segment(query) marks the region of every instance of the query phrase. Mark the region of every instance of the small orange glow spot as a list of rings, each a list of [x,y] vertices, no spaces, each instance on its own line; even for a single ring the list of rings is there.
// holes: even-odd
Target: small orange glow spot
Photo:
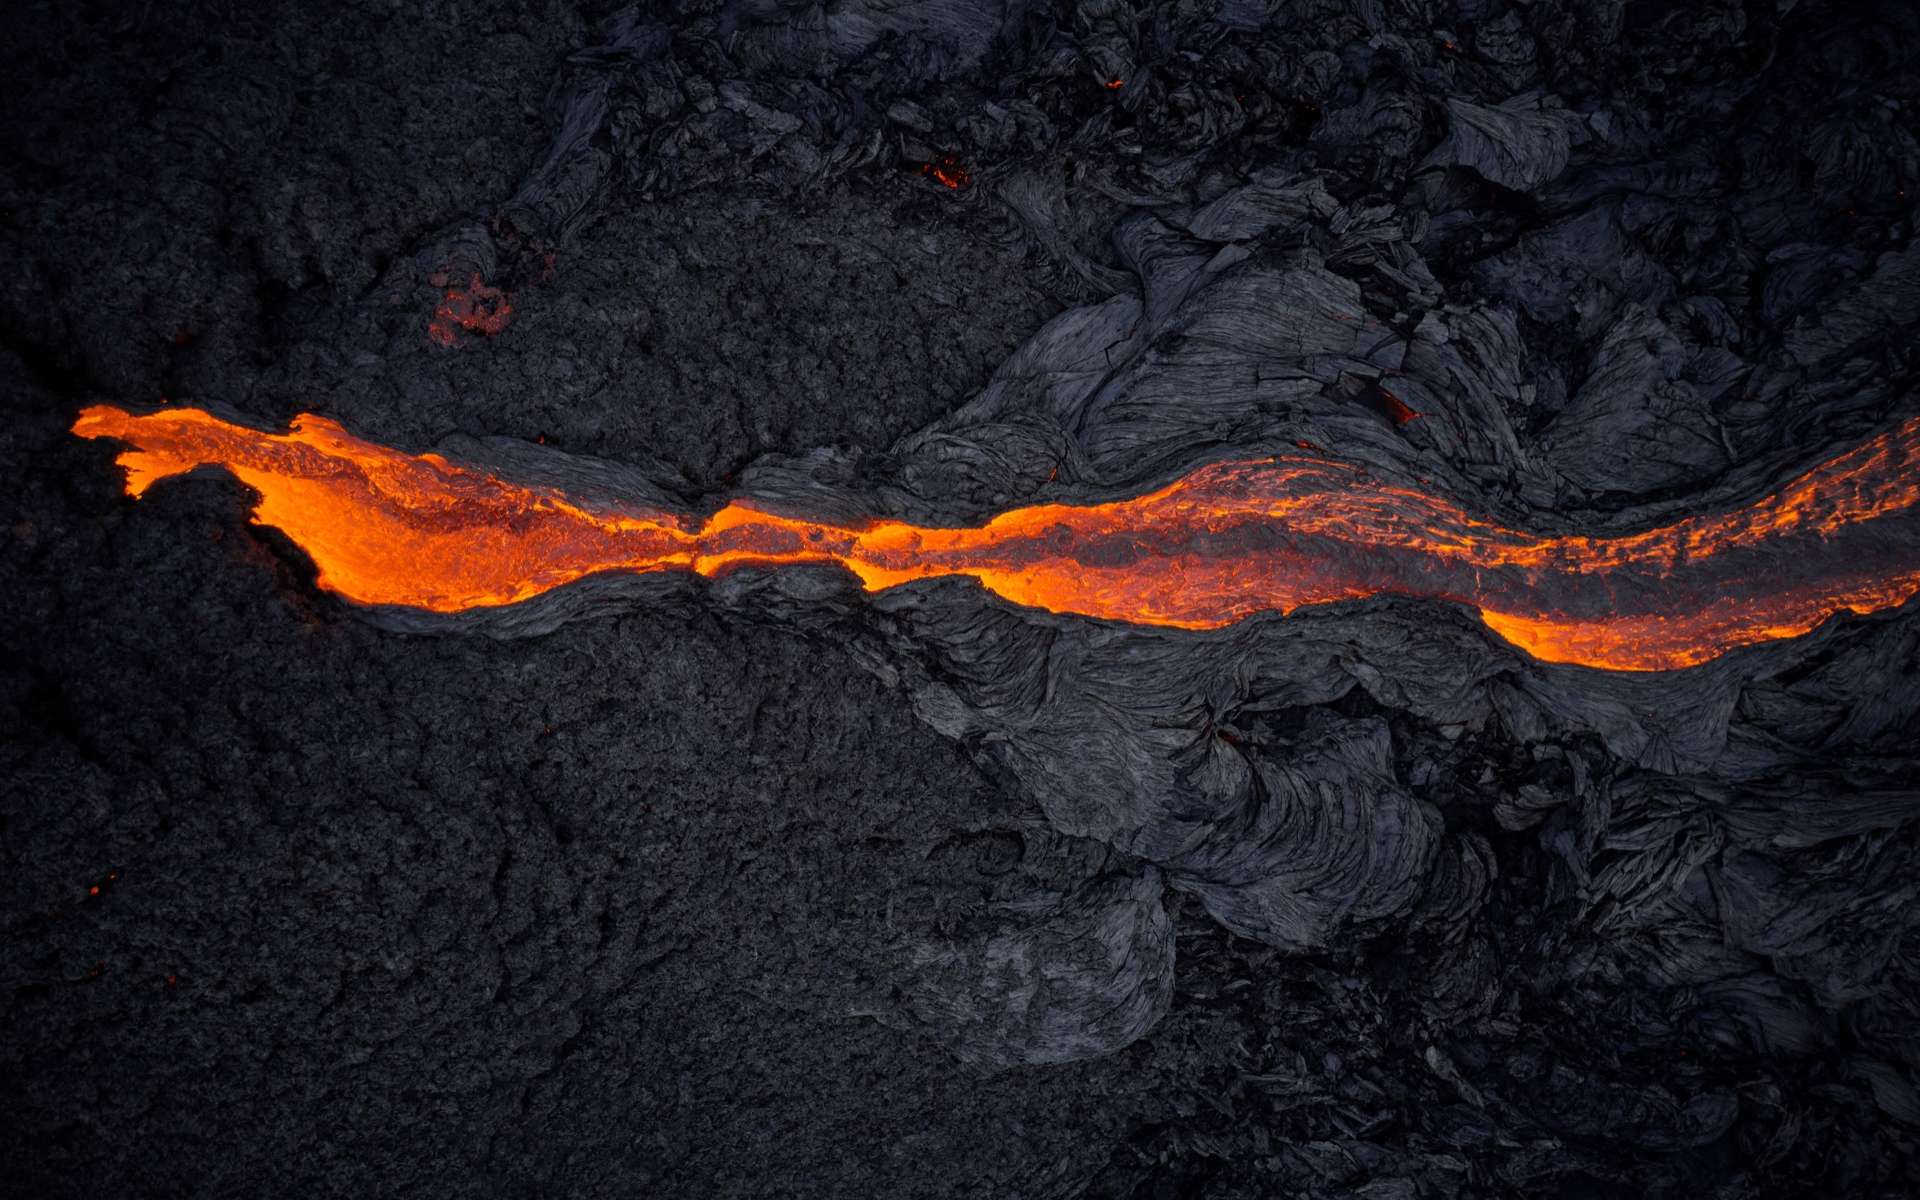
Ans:
[[[1219,628],[1261,614],[1383,595],[1450,602],[1474,610],[1494,633],[1541,659],[1615,670],[1665,670],[1697,665],[1743,646],[1805,634],[1843,610],[1865,614],[1899,606],[1920,592],[1920,417],[1832,458],[1737,508],[1703,513],[1637,532],[1599,535],[1533,533],[1478,516],[1432,487],[1383,480],[1360,466],[1305,447],[1264,459],[1209,462],[1145,495],[1095,504],[1027,504],[973,525],[940,528],[879,519],[839,524],[771,511],[752,497],[736,498],[708,516],[574,497],[550,485],[524,484],[434,453],[409,454],[358,439],[332,420],[305,414],[285,433],[264,432],[189,408],[139,415],[101,405],[81,411],[73,432],[128,443],[118,460],[136,498],[159,479],[218,464],[260,495],[252,519],[284,532],[314,560],[318,585],[353,602],[451,613],[519,602],[599,572],[687,571],[711,578],[742,566],[839,565],[871,592],[929,578],[966,577],[1014,604],[1108,621],[1196,630]]]
[[[431,340],[443,346],[454,346],[459,330],[491,337],[502,331],[511,319],[512,309],[507,296],[500,288],[487,286],[476,272],[465,288],[448,286],[430,321],[428,333]]]
[[[951,190],[957,190],[970,182],[970,174],[960,163],[957,157],[948,153],[936,160],[922,164],[921,174],[931,178]]]
[[[1125,84],[1125,79],[1114,79],[1109,81],[1104,85],[1106,89],[1111,91],[1121,89]]]
[[[89,886],[88,893],[92,896],[98,896],[101,892],[101,888],[98,884]]]
[[[1386,416],[1397,425],[1404,425],[1423,415],[1412,409],[1394,393],[1385,387],[1375,385],[1381,399],[1381,406]]]

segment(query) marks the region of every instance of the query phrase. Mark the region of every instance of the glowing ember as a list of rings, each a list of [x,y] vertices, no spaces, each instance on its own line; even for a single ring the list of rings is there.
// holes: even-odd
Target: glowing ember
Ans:
[[[157,480],[208,464],[220,466],[260,493],[253,520],[283,530],[315,560],[321,586],[355,602],[448,612],[515,603],[597,572],[693,571],[710,577],[740,565],[839,564],[872,592],[929,577],[966,576],[1018,604],[1115,621],[1195,629],[1218,628],[1255,614],[1388,594],[1471,605],[1496,633],[1543,659],[1621,670],[1673,669],[1704,662],[1739,646],[1800,635],[1842,610],[1865,613],[1897,606],[1920,589],[1920,418],[1824,463],[1749,506],[1618,537],[1536,536],[1475,518],[1450,501],[1380,481],[1317,451],[1258,461],[1209,464],[1148,495],[1105,504],[1018,507],[976,527],[941,528],[886,521],[844,526],[773,513],[738,499],[708,517],[579,502],[550,487],[519,484],[433,454],[409,455],[360,440],[324,417],[301,416],[288,434],[263,433],[189,408],[138,416],[108,406],[82,411],[73,432],[126,441],[127,493],[138,497]]]
[[[443,346],[453,346],[460,329],[490,337],[502,331],[511,319],[512,309],[507,296],[501,289],[486,285],[478,274],[473,274],[466,288],[448,287],[429,324],[429,338]]]
[[[971,175],[953,154],[947,154],[934,161],[922,164],[921,173],[933,179],[951,190],[957,190],[970,182]]]

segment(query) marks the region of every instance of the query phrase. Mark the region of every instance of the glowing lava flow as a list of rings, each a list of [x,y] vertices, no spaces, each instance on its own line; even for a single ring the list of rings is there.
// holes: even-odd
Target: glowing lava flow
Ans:
[[[1431,598],[1473,606],[1496,633],[1543,659],[1627,671],[1694,666],[1742,645],[1801,635],[1843,609],[1866,613],[1902,604],[1920,585],[1920,418],[1818,466],[1751,506],[1614,537],[1535,536],[1474,518],[1451,501],[1374,481],[1354,466],[1314,454],[1207,465],[1148,495],[1099,505],[1029,505],[970,528],[924,527],[886,520],[849,527],[776,514],[737,500],[702,521],[686,514],[584,503],[550,487],[518,484],[434,454],[409,455],[360,440],[329,419],[303,415],[286,435],[261,432],[188,408],[137,416],[108,406],[82,411],[73,432],[126,442],[127,493],[137,497],[157,480],[210,464],[224,468],[261,495],[253,520],[282,530],[315,561],[321,586],[355,602],[451,612],[519,602],[595,572],[683,570],[710,576],[739,565],[839,564],[871,591],[938,576],[969,576],[1016,604],[1124,622],[1198,629],[1220,627],[1258,613],[1385,594]]]

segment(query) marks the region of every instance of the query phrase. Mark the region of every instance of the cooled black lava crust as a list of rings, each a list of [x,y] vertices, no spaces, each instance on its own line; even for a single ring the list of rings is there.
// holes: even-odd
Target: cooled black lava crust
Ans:
[[[1386,602],[1197,641],[1012,613],[952,583],[872,606],[829,579],[690,584],[528,628],[419,628],[348,611],[227,478],[191,477],[126,501],[107,446],[67,434],[83,404],[216,403],[266,422],[313,410],[403,449],[495,435],[635,465],[683,502],[795,481],[973,518],[1055,487],[1110,494],[1235,447],[1312,441],[1548,529],[1626,528],[1747,496],[1914,413],[1920,15],[1910,5],[1780,0],[1276,0],[785,4],[173,3],[15,5],[0,144],[0,923],[0,1191],[21,1196],[1856,1196],[1906,1193],[1920,1120],[1920,617],[1913,604],[1664,685],[1545,672],[1447,608]],[[1152,809],[1225,762],[1253,772],[1230,818]],[[1077,366],[1011,383],[1051,320]]]

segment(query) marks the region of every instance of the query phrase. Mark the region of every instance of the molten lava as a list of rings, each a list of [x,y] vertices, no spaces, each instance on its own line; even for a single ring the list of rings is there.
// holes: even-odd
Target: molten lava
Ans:
[[[1470,605],[1501,636],[1542,659],[1626,671],[1694,666],[1740,646],[1806,633],[1843,609],[1863,614],[1900,605],[1920,589],[1920,417],[1818,466],[1753,504],[1632,534],[1601,537],[1533,535],[1477,518],[1449,500],[1375,480],[1356,467],[1317,452],[1207,465],[1148,495],[1097,505],[1028,505],[969,528],[926,527],[885,520],[845,526],[772,512],[743,499],[706,517],[579,500],[551,487],[517,483],[431,453],[411,455],[360,440],[327,418],[303,415],[286,434],[265,433],[189,408],[137,415],[104,405],[81,412],[74,433],[123,441],[128,494],[138,497],[157,480],[210,464],[225,469],[260,494],[253,520],[282,530],[315,561],[321,586],[355,602],[449,612],[516,603],[596,572],[681,570],[711,576],[741,565],[838,564],[872,592],[931,577],[968,576],[1015,604],[1115,621],[1195,629],[1219,628],[1255,614],[1388,594]]]

